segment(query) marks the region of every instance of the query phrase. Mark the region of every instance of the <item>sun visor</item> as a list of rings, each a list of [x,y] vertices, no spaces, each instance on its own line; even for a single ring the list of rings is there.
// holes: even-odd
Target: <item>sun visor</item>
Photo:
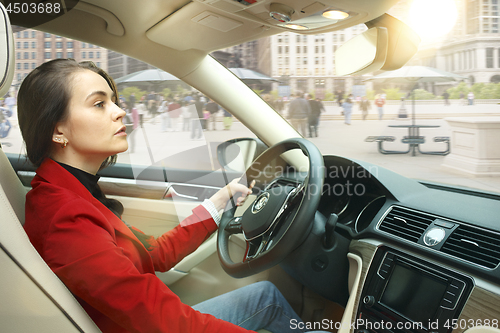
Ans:
[[[216,8],[207,6],[203,4],[192,2],[161,21],[148,30],[146,34],[149,39],[162,45],[181,51],[192,49],[197,49],[209,52],[241,43],[252,39],[256,39],[264,35],[270,28],[261,24],[238,17],[234,17],[227,13],[221,13]],[[170,31],[183,31],[184,33],[177,36]],[[190,38],[184,38],[185,34],[191,36]],[[207,35],[207,29],[213,33]]]

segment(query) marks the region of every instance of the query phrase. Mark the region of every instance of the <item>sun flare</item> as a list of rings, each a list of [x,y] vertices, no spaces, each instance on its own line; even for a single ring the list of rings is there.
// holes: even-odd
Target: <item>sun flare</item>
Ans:
[[[454,0],[414,0],[411,6],[409,14],[410,26],[419,34],[422,39],[431,39],[443,36],[452,30],[456,22],[458,14],[457,8]]]

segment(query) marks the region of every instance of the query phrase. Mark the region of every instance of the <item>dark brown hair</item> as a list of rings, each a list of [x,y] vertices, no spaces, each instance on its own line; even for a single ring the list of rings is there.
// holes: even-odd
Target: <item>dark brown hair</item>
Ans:
[[[118,96],[117,88],[112,78],[103,70],[99,68],[89,61],[79,63],[72,59],[56,59],[51,61],[44,63],[32,71],[24,80],[18,92],[18,116],[21,132],[26,145],[26,150],[28,158],[35,166],[39,166],[45,158],[50,157],[52,146],[52,136],[57,123],[65,120],[68,116],[68,107],[71,96],[72,81],[75,73],[85,70],[93,71],[105,79],[112,91]],[[102,164],[100,169],[116,163],[116,154],[107,158]],[[119,107],[119,98],[115,102]]]

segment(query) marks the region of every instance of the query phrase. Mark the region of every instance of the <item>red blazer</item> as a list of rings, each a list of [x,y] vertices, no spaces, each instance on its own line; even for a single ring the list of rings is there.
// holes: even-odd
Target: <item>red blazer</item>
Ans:
[[[151,238],[153,249],[149,252],[124,223],[96,199],[91,194],[76,178],[53,160],[47,158],[37,170],[37,174],[32,182],[32,189],[27,195],[25,229],[33,245],[50,267],[76,297],[98,326],[104,332],[249,332],[244,329],[209,315],[199,313],[183,303],[155,274],[155,270],[162,271],[168,270],[199,246],[217,227],[210,215],[202,206],[196,207],[189,218],[201,221],[184,227],[178,226],[155,240]]]

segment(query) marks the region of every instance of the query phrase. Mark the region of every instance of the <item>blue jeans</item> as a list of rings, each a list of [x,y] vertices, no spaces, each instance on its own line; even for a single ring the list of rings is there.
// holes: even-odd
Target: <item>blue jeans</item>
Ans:
[[[210,314],[220,319],[227,321],[244,328],[250,330],[266,329],[274,333],[284,333],[288,332],[293,333],[306,332],[298,328],[302,321],[294,311],[276,287],[271,283],[267,281],[252,284],[208,300],[193,306],[194,309],[204,313]],[[318,333],[323,331],[313,331]]]

